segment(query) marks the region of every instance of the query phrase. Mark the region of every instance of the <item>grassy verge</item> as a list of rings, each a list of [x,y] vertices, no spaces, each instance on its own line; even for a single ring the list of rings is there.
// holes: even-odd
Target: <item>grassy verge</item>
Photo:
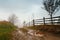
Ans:
[[[56,33],[60,33],[60,25],[38,25],[40,26],[36,25],[38,26],[33,27],[35,26],[26,27],[29,29],[36,30],[44,31],[45,32]]]
[[[17,27],[12,24],[8,22],[4,21],[3,21],[1,22],[0,23],[0,40],[11,40],[12,39],[12,35],[11,32],[13,32],[16,28]]]
[[[21,31],[24,33],[28,32],[28,30],[24,28],[20,28],[20,32]]]

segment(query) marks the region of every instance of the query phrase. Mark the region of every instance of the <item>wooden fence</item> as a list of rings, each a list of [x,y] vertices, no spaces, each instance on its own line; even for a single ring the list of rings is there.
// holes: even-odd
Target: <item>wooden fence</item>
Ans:
[[[34,19],[26,24],[26,26],[30,26],[41,25],[51,25],[51,18],[47,18],[43,17],[42,19]],[[56,16],[58,17],[52,17],[53,19],[53,25],[60,25],[60,16]]]

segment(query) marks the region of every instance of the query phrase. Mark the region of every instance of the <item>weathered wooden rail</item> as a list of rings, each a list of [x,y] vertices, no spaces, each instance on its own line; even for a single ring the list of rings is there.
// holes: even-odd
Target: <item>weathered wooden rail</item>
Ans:
[[[51,18],[47,18],[43,17],[42,19],[34,19],[31,21],[25,24],[27,25],[24,26],[30,26],[41,25],[52,25],[51,22]],[[60,16],[55,16],[57,17],[52,17],[53,19],[53,25],[60,25]]]

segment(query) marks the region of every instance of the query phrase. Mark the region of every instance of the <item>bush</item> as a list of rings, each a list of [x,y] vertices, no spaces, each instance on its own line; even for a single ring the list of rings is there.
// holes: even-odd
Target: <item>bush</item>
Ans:
[[[16,26],[15,26],[9,22],[5,21],[0,21],[0,40],[10,40],[12,37],[11,31],[12,33],[16,28]]]

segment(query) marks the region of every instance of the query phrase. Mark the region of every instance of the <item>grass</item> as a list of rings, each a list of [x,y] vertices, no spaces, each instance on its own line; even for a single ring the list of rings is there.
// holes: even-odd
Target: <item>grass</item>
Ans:
[[[11,31],[12,33],[16,28],[17,27],[12,24],[6,21],[1,21],[0,24],[0,40],[10,40],[12,37]]]
[[[38,30],[38,27],[31,26],[26,28],[29,28],[27,29]]]
[[[25,33],[29,31],[24,28],[20,28],[20,32],[21,30],[24,34]]]
[[[5,34],[0,35],[0,40],[8,40],[12,39],[12,35],[7,33]]]
[[[60,25],[38,25],[40,26],[36,25],[38,26],[33,27],[35,26],[26,27],[26,28],[34,30],[38,30],[46,32],[55,33],[60,33],[59,29],[60,31]]]

